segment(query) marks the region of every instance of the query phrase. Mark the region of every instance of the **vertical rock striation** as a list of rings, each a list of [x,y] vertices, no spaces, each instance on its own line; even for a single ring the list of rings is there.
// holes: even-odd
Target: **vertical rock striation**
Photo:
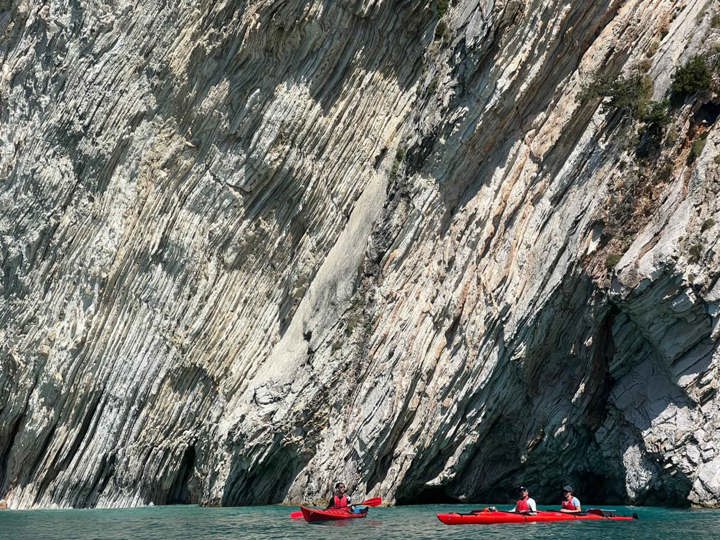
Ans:
[[[572,481],[587,500],[720,506],[720,376],[720,228],[719,13],[716,3],[697,0],[482,0],[408,2],[403,0],[132,2],[6,0],[0,7],[0,494],[13,506],[119,506],[155,503],[253,504],[321,498],[335,479],[399,503],[489,499],[521,480],[550,502],[562,482]],[[713,76],[707,85],[662,104],[677,69],[699,54]],[[662,117],[596,88],[611,81],[640,81]]]

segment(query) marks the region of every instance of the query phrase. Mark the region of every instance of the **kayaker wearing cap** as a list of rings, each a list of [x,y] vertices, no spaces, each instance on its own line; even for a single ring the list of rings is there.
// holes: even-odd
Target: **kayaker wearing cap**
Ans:
[[[573,495],[573,491],[572,486],[566,484],[563,488],[563,500],[561,504],[561,512],[570,513],[578,513],[582,511],[580,501]]]
[[[520,498],[516,503],[515,507],[510,511],[520,513],[531,513],[533,514],[537,512],[535,500],[529,497],[529,492],[526,486],[520,486],[519,490]]]
[[[351,506],[351,499],[346,494],[346,487],[344,483],[338,482],[335,486],[334,494],[331,498],[326,509],[333,508],[346,508]]]

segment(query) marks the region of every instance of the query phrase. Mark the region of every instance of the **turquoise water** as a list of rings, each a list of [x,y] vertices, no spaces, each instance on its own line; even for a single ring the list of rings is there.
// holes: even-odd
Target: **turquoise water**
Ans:
[[[190,506],[178,506],[117,510],[0,511],[0,539],[26,540],[63,539],[91,540],[150,539],[212,539],[216,540],[271,539],[323,539],[335,536],[343,540],[416,539],[441,538],[445,540],[493,539],[534,540],[550,539],[667,540],[720,539],[720,511],[698,511],[652,508],[605,507],[623,514],[639,513],[640,519],[632,522],[587,522],[482,526],[478,525],[450,526],[441,524],[434,515],[439,512],[465,511],[485,505],[463,506],[432,505],[389,508],[372,508],[367,518],[340,522],[309,524],[301,520],[291,520],[288,513],[295,508],[274,506],[226,508],[205,508]]]

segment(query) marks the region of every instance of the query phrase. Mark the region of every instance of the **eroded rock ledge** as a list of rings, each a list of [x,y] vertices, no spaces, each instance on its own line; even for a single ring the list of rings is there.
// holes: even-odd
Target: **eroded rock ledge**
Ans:
[[[556,500],[558,485],[570,481],[588,501],[720,506],[719,275],[720,133],[717,128],[720,13],[712,1],[402,1],[398,0],[127,2],[0,1],[0,494],[13,506],[119,506],[155,503],[251,504],[319,499],[341,477],[359,494],[379,495],[398,503],[495,499],[520,481],[530,483],[538,500]],[[699,54],[715,72],[708,88],[677,98],[659,121],[592,91],[599,80],[642,81],[658,104],[667,95],[677,69]]]

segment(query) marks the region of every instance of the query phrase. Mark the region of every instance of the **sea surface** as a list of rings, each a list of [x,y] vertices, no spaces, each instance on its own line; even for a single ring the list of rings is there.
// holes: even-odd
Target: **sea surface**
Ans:
[[[603,507],[624,514],[638,513],[640,519],[629,522],[581,522],[541,524],[447,526],[439,522],[436,517],[438,512],[465,511],[487,505],[427,505],[387,508],[371,508],[367,518],[348,521],[309,524],[302,520],[290,520],[289,513],[297,508],[274,506],[222,508],[208,508],[193,506],[173,506],[110,510],[76,510],[0,511],[0,539],[26,540],[67,539],[81,540],[160,539],[166,540],[185,539],[243,540],[248,539],[323,539],[335,537],[341,540],[402,539],[406,540],[439,538],[445,540],[495,539],[508,538],[515,540],[569,539],[638,540],[673,540],[720,539],[720,510],[687,510],[641,507]]]

